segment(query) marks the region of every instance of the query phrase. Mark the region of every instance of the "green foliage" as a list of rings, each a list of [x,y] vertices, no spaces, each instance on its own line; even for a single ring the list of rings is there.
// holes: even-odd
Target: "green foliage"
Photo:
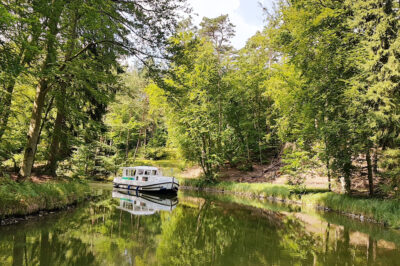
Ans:
[[[148,147],[144,152],[144,158],[146,159],[157,160],[161,160],[167,158],[168,154],[168,152],[165,148],[161,147],[155,147],[157,148]]]
[[[8,178],[2,178],[0,181],[0,217],[4,217],[14,215],[26,215],[37,212],[40,210],[49,210],[61,208],[67,205],[82,201],[89,195],[89,185],[79,180],[57,181],[38,184],[27,181],[22,183],[18,183]]]
[[[207,177],[212,178],[213,173],[218,166],[222,161],[221,150],[222,140],[220,123],[222,123],[219,110],[220,99],[219,88],[215,85],[222,80],[219,75],[219,67],[218,59],[214,53],[214,49],[211,43],[205,40],[201,40],[193,46],[191,45],[193,33],[182,33],[171,41],[178,43],[182,41],[186,43],[188,51],[184,57],[178,59],[186,63],[178,63],[172,66],[175,74],[172,79],[167,79],[168,85],[174,87],[173,91],[166,88],[164,93],[167,97],[169,111],[168,124],[172,144],[176,145],[186,159],[197,162],[202,166]]]
[[[281,167],[282,172],[288,175],[287,180],[287,184],[301,187],[303,184],[310,170],[315,169],[321,167],[321,163],[318,158],[319,155],[316,150],[317,144],[314,144],[311,150],[306,149],[299,140],[299,143],[291,144],[287,143],[284,149],[282,157],[283,167]]]
[[[180,179],[180,185],[185,186],[200,188],[205,188],[214,189],[218,191],[224,191],[242,194],[249,196],[261,197],[272,197],[280,199],[294,199],[292,200],[300,199],[303,194],[322,192],[326,192],[326,189],[308,188],[302,188],[297,186],[285,185],[279,185],[267,183],[249,183],[227,182],[227,181],[211,183],[205,181],[201,179]]]
[[[377,221],[388,225],[395,228],[399,228],[400,224],[400,217],[399,200],[364,199],[355,198],[344,195],[333,193],[328,193],[311,194],[302,197],[302,202],[306,204],[312,204],[331,209],[334,211],[351,214],[362,215],[366,218],[371,218]]]
[[[165,47],[166,39],[175,31],[177,10],[182,6],[183,0],[161,1],[146,0],[140,3],[96,1],[84,4],[80,0],[51,2],[41,1],[0,4],[0,27],[1,31],[0,62],[0,151],[1,161],[16,161],[18,154],[23,153],[21,173],[24,178],[28,178],[32,171],[33,163],[45,164],[44,171],[54,176],[59,163],[65,164],[65,160],[71,157],[78,147],[85,145],[91,146],[94,142],[98,142],[95,147],[103,150],[106,127],[103,123],[103,116],[115,95],[122,87],[120,74],[123,70],[120,59],[124,56],[131,56],[144,63],[161,54]],[[132,120],[127,123],[131,132],[139,126]],[[131,108],[125,108],[125,117],[130,114]],[[95,170],[104,172],[103,168]],[[96,162],[95,167],[99,168]]]
[[[187,25],[170,40],[170,48],[175,54],[169,67],[169,71],[163,81],[149,87],[150,102],[162,102],[167,109],[167,125],[170,143],[178,148],[183,158],[198,163],[202,168],[206,179],[211,180],[216,178],[216,173],[221,165],[227,162],[234,166],[245,169],[251,168],[252,160],[265,161],[268,152],[273,154],[277,149],[278,140],[273,130],[273,116],[269,109],[270,101],[263,96],[263,83],[268,74],[264,72],[266,62],[276,60],[269,56],[271,52],[267,46],[265,35],[260,34],[252,38],[237,58],[233,60],[233,52],[229,42],[234,33],[233,26],[226,15],[211,19],[204,18],[199,31]],[[271,124],[264,126],[267,119]],[[267,127],[269,132],[264,132]]]
[[[389,195],[400,185],[397,169],[400,162],[397,157],[400,107],[399,86],[400,67],[399,2],[392,0],[381,2],[375,0],[339,1],[299,0],[279,1],[265,28],[251,37],[243,48],[237,51],[229,43],[236,32],[227,15],[203,19],[198,30],[188,18],[179,23],[176,16],[183,0],[160,1],[146,0],[141,3],[99,1],[82,5],[81,1],[56,1],[51,3],[42,0],[32,2],[0,4],[0,93],[0,165],[10,171],[18,171],[20,166],[22,175],[29,176],[34,162],[48,174],[65,173],[94,177],[114,175],[121,166],[136,164],[139,158],[158,160],[171,159],[169,150],[177,148],[179,158],[201,165],[207,182],[217,179],[220,167],[227,164],[248,171],[255,162],[262,164],[279,155],[287,143],[296,143],[298,148],[283,153],[284,171],[290,175],[290,184],[301,185],[303,173],[315,164],[324,165],[329,177],[345,177],[347,193],[351,193],[351,181],[360,165],[356,158],[365,158],[371,195],[375,186],[373,178],[379,176],[392,180],[386,190]],[[120,58],[133,55],[140,64],[125,74]],[[159,59],[162,54],[169,60]]]
[[[391,181],[389,187],[382,185],[382,188],[386,191],[383,191],[387,194],[391,194],[394,193],[398,198],[400,195],[400,150],[398,149],[388,149],[384,151],[383,157],[381,161],[381,166],[383,170],[382,175],[383,177],[387,178]]]
[[[352,14],[344,2],[329,1],[324,4],[314,1],[291,1],[287,3],[282,3],[274,21],[270,21],[277,27],[271,27],[270,32],[278,51],[282,52],[284,56],[282,63],[289,66],[276,66],[276,72],[272,76],[272,84],[267,84],[267,93],[274,98],[278,108],[283,111],[280,120],[284,123],[279,127],[284,130],[280,135],[285,139],[295,141],[299,140],[304,142],[305,146],[320,142],[325,144],[325,156],[331,161],[330,168],[346,178],[347,186],[347,192],[350,194],[351,158],[356,152],[354,137],[354,117],[346,108],[351,104],[346,94],[349,87],[347,81],[355,75],[355,67],[346,60],[354,47],[353,32],[346,22]]]

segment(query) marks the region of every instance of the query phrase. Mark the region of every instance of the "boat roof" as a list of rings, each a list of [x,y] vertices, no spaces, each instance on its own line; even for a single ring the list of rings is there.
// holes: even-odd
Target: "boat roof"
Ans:
[[[122,169],[136,169],[151,170],[158,170],[158,168],[157,167],[149,166],[136,166],[134,167],[122,167]]]

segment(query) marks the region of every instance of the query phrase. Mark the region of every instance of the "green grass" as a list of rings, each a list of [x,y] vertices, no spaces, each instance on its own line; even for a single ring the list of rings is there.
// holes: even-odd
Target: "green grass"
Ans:
[[[400,228],[400,200],[367,199],[350,197],[346,195],[338,194],[330,192],[331,193],[319,193],[311,195],[306,195],[302,197],[302,202],[306,204],[316,205],[326,207],[338,212],[356,214],[365,216],[365,218],[371,218],[377,221],[391,226],[395,228]]]
[[[304,204],[325,207],[337,212],[343,213],[354,214],[359,216],[362,215],[366,218],[370,218],[376,221],[390,226],[394,228],[400,228],[400,200],[388,200],[376,199],[358,198],[326,191],[326,189],[310,188],[302,188],[286,185],[278,185],[266,183],[243,183],[231,182],[207,183],[203,180],[199,179],[180,179],[180,185],[192,187],[214,189],[218,191],[226,191],[251,196],[275,197],[279,199],[299,201]]]
[[[205,188],[205,187],[213,189],[245,194],[252,196],[274,197],[278,198],[287,199],[291,199],[295,200],[301,198],[301,195],[311,193],[321,192],[325,192],[325,189],[311,188],[301,188],[293,186],[287,185],[279,185],[267,183],[249,183],[227,182],[226,181],[215,183],[210,184],[201,179],[180,179],[180,185],[192,187]]]
[[[269,201],[264,199],[244,197],[239,197],[235,195],[229,194],[212,193],[208,193],[196,191],[180,191],[179,193],[180,199],[180,203],[185,201],[185,197],[203,197],[209,200],[214,200],[227,203],[233,203],[252,207],[265,210],[279,212],[287,212],[300,211],[301,207],[299,205],[287,204],[283,202],[277,202]],[[181,198],[183,199],[181,202]]]
[[[64,207],[64,206],[84,200],[88,195],[90,191],[88,184],[78,180],[74,181],[56,181],[39,184],[27,181],[22,183],[18,183],[7,178],[0,179],[0,217],[14,216],[19,215],[25,215],[37,212],[41,210],[50,210]]]

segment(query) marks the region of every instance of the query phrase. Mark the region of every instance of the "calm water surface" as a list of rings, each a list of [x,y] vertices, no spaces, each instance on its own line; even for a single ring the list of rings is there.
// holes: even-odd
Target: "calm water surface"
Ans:
[[[400,265],[400,232],[383,228],[377,225],[358,222],[345,217],[329,213],[320,213],[313,210],[302,210],[298,207],[228,196],[209,194],[179,193],[179,197],[160,198],[146,195],[129,195],[122,191],[113,191],[107,188],[96,188],[94,192],[104,194],[96,200],[82,205],[74,209],[53,214],[11,226],[0,227],[0,265],[193,265]]]

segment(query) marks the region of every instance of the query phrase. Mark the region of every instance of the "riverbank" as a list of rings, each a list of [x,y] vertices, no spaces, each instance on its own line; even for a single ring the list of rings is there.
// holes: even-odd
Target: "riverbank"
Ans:
[[[384,224],[390,227],[400,229],[400,200],[358,198],[332,192],[328,192],[324,189],[314,188],[299,188],[287,185],[278,185],[266,183],[246,183],[228,182],[226,181],[213,184],[207,184],[199,179],[181,179],[180,183],[182,189],[192,189],[226,193],[231,193],[249,197],[267,198],[271,200],[278,200],[290,203],[312,206],[327,211],[333,211],[364,221],[370,221]]]
[[[88,184],[79,180],[57,181],[50,181],[43,183],[36,183],[28,181],[22,183],[18,183],[10,179],[2,179],[0,182],[0,220],[10,217],[15,217],[28,215],[36,213],[40,211],[49,211],[63,208],[65,207],[82,201],[89,196],[90,189]]]

